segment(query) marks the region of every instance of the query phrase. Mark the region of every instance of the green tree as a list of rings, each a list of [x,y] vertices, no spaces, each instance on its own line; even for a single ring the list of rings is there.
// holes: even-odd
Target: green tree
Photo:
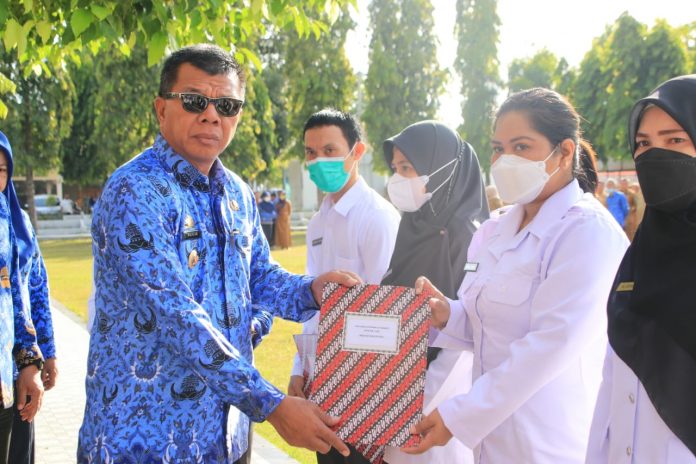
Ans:
[[[454,31],[458,41],[457,55],[454,66],[461,79],[462,109],[463,125],[459,128],[463,136],[477,151],[483,169],[488,173],[490,166],[490,139],[492,119],[495,108],[498,89],[501,84],[497,54],[497,46],[499,39],[500,20],[496,12],[497,0],[456,0],[457,18]]]
[[[275,125],[267,86],[263,80],[262,76],[250,75],[246,85],[245,101],[247,102],[241,117],[234,140],[222,154],[221,159],[225,165],[247,179],[252,179],[265,170],[266,176],[270,175],[277,148],[277,140],[275,136]]]
[[[686,45],[680,31],[659,20],[651,30],[624,12],[615,23],[607,28],[602,36],[594,40],[592,49],[583,57],[571,95],[573,100],[585,120],[584,129],[585,135],[593,144],[602,159],[625,159],[630,158],[627,148],[627,119],[630,109],[636,100],[646,95],[663,80],[686,73],[688,60]]]
[[[371,2],[369,8],[372,33],[369,58],[370,64],[365,83],[365,93],[366,105],[362,119],[365,124],[369,142],[378,151],[385,139],[397,133],[407,126],[420,120],[433,118],[438,108],[438,99],[442,91],[446,74],[439,67],[436,55],[436,39],[433,32],[433,10],[430,0],[384,0]],[[374,156],[375,167],[379,170],[386,170],[382,156]]]
[[[542,49],[529,58],[520,59],[516,59],[511,62],[508,72],[508,85],[509,94],[534,87],[542,87],[557,90],[561,85],[565,72],[567,72],[567,62],[561,61],[550,51],[546,49]]]
[[[12,145],[14,158],[15,174],[26,176],[26,189],[30,218],[36,227],[36,213],[34,205],[34,175],[44,173],[60,165],[60,140],[66,136],[72,121],[72,113],[69,99],[73,91],[72,83],[60,73],[53,73],[49,76],[23,75],[18,67],[7,54],[0,54],[0,72],[13,81],[16,86],[15,92],[10,94],[6,101],[10,110],[8,118],[3,122],[3,128]]]
[[[690,57],[690,62],[688,68],[690,73],[696,73],[696,21],[682,27],[682,35]]]
[[[66,181],[80,186],[101,184],[114,169],[134,156],[152,142],[158,127],[152,106],[159,84],[158,68],[147,68],[146,51],[136,48],[128,57],[116,51],[105,51],[93,58],[88,56],[89,63],[82,67],[73,66],[70,71],[76,90],[72,101],[75,118],[68,136],[62,143],[63,175]]]
[[[307,119],[314,113],[324,108],[329,107],[350,111],[355,97],[356,80],[344,49],[347,34],[355,25],[347,11],[343,11],[326,36],[317,39],[313,37],[304,40],[294,35],[288,35],[284,45],[285,51],[285,61],[282,68],[285,85],[284,95],[287,106],[287,137],[284,153],[290,157],[304,157],[302,130]]]
[[[335,19],[341,6],[348,4],[355,6],[355,0],[240,0],[199,2],[195,0],[185,0],[173,2],[143,0],[132,2],[124,2],[112,0],[23,0],[0,3],[0,35],[5,52],[12,51],[23,72],[50,73],[52,69],[62,69],[67,61],[79,64],[87,53],[95,54],[102,49],[115,49],[127,54],[136,47],[147,49],[147,62],[151,66],[159,62],[167,48],[174,49],[186,44],[200,42],[212,42],[229,49],[234,49],[240,61],[250,60],[260,67],[258,57],[247,46],[266,31],[267,26],[293,27],[300,36],[307,37],[311,34],[317,37],[328,30],[327,24],[306,13],[326,13],[329,20]],[[0,113],[5,108],[0,101]]]

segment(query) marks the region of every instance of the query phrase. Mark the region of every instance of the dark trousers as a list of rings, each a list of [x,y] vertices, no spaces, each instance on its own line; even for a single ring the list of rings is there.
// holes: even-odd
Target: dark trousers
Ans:
[[[251,464],[252,451],[253,431],[253,424],[250,424],[249,432],[248,437],[248,447],[246,452],[237,460],[232,464]]]
[[[26,422],[21,419],[19,412],[16,408],[16,403],[15,401],[14,412],[11,441],[10,439],[9,462],[13,464],[34,464],[34,422]]]
[[[14,416],[13,408],[4,409],[0,404],[0,464],[6,464],[11,461],[8,461],[9,448],[13,422],[13,414]]]
[[[320,464],[370,464],[370,462],[351,445],[347,444],[350,450],[350,456],[345,457],[339,453],[336,449],[332,447],[328,454],[317,453],[317,463]]]
[[[274,224],[272,223],[261,223],[263,231],[268,243],[269,243],[269,247],[273,245],[273,234]]]

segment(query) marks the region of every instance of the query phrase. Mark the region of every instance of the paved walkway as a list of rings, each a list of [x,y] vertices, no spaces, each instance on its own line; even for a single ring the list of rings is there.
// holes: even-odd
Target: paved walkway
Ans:
[[[42,408],[36,419],[36,464],[69,464],[75,462],[78,432],[83,416],[85,400],[84,380],[86,373],[86,364],[89,336],[81,320],[53,299],[53,318],[59,361],[59,378],[56,386],[45,394]],[[297,462],[291,458],[257,434],[254,438],[252,460],[253,464],[288,464]]]

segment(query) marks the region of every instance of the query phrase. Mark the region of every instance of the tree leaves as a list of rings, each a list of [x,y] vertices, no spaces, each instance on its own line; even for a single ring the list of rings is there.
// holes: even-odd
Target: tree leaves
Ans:
[[[478,154],[482,169],[488,173],[490,162],[490,138],[493,115],[500,83],[497,54],[500,20],[496,12],[497,0],[457,0],[457,20],[455,24],[455,31],[458,41],[457,57],[454,66],[461,79],[461,93],[464,99],[462,106],[463,123],[460,129],[464,139],[472,145]]]
[[[571,99],[583,117],[585,137],[592,143],[601,159],[630,159],[631,155],[627,149],[627,120],[630,109],[637,100],[649,94],[651,90],[665,80],[688,72],[688,58],[686,45],[681,33],[663,21],[658,21],[652,30],[629,15],[624,13],[597,38],[593,42],[592,48],[585,56],[580,64],[576,79],[569,92]]]
[[[386,138],[393,136],[412,123],[434,117],[438,107],[438,99],[443,89],[445,74],[439,67],[436,54],[436,42],[431,2],[427,0],[384,0],[371,3],[369,8],[371,25],[373,33],[370,45],[370,65],[365,83],[365,95],[367,102],[362,118],[366,126],[368,139],[377,150]],[[388,169],[382,156],[374,156],[373,161],[375,169],[384,171]]]
[[[22,28],[20,24],[14,19],[9,19],[6,23],[4,32],[3,37],[4,44],[7,51],[12,50],[18,44],[21,39],[22,35]]]
[[[92,23],[94,16],[89,11],[81,9],[76,9],[71,16],[70,23],[71,27],[76,38],[80,36]]]
[[[112,0],[78,1],[44,0],[40,1],[23,0],[24,8],[8,8],[4,3],[0,4],[0,34],[6,51],[16,50],[15,59],[26,71],[24,75],[40,68],[36,67],[47,60],[54,68],[65,68],[68,64],[81,62],[85,51],[94,54],[113,48],[127,55],[137,46],[148,50],[148,66],[158,64],[169,46],[175,48],[196,42],[213,42],[228,50],[245,46],[249,52],[241,52],[244,58],[258,66],[259,57],[252,57],[253,48],[248,45],[266,32],[268,26],[285,27],[292,24],[299,36],[306,37],[312,34],[317,37],[328,29],[326,23],[313,18],[339,7],[355,3],[354,0],[327,0],[306,2],[301,0],[248,0],[236,3],[219,0],[200,2],[193,0],[173,2],[167,1],[118,2]],[[238,7],[238,3],[250,7]]]
[[[152,36],[149,43],[148,50],[148,66],[152,66],[160,61],[160,60],[164,55],[168,39],[168,35],[162,31],[156,31]]]

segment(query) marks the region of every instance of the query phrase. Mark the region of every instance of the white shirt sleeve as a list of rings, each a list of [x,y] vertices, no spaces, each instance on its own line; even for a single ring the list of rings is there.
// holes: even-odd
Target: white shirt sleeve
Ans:
[[[302,334],[318,334],[319,314],[318,312],[308,320],[303,323],[302,328]],[[303,369],[302,364],[299,353],[296,353],[294,357],[292,370],[291,371],[291,376],[303,376]]]
[[[396,211],[383,210],[379,212],[382,214],[373,214],[369,216],[369,221],[366,225],[365,233],[361,234],[359,248],[360,258],[363,264],[364,270],[364,275],[362,276],[367,284],[379,284],[382,280],[389,267],[392,254],[395,246],[396,238],[399,226],[400,218]]]
[[[452,300],[447,298],[450,308],[450,317],[446,325],[438,334],[431,346],[445,349],[462,350],[472,350],[473,337],[471,333],[471,328],[467,321],[467,316],[462,303],[460,300]]]
[[[305,271],[306,275],[316,276],[318,274],[311,249],[311,240],[309,232],[306,236],[307,258]],[[318,328],[319,314],[318,312],[302,324],[302,334],[314,334],[318,333]],[[303,376],[303,368],[299,353],[297,351],[293,359],[293,364],[291,372],[291,376]]]
[[[94,325],[96,314],[95,299],[96,301],[96,286],[93,280],[91,291],[87,303],[87,330],[90,334]]]
[[[589,220],[583,217],[570,224],[559,236],[558,241],[547,249],[548,265],[530,305],[530,332],[510,345],[510,356],[497,366],[476,379],[469,393],[447,400],[438,409],[447,427],[458,439],[471,448],[475,447],[492,431],[510,416],[532,396],[568,368],[568,363],[606,335],[606,303],[614,276],[628,243],[619,231],[603,221]]]
[[[440,332],[440,334],[430,346],[447,349],[472,350],[473,338],[470,325],[467,320],[467,316],[462,299],[454,300],[446,298],[450,308],[450,317],[445,327]],[[469,258],[478,256],[479,249],[483,244],[486,239],[495,228],[495,224],[490,220],[481,226],[473,236],[467,252]],[[458,294],[459,298],[463,298],[461,285]]]

